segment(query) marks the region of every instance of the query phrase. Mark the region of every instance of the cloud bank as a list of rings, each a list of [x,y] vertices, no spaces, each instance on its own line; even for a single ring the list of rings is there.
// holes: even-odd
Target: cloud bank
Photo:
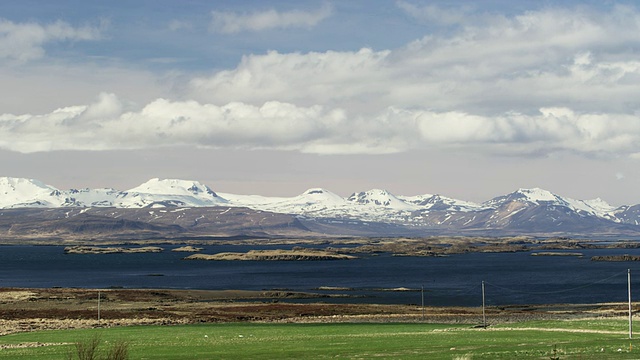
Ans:
[[[229,103],[221,106],[190,101],[173,101],[158,99],[138,110],[127,111],[122,101],[112,94],[103,94],[91,105],[61,108],[45,115],[1,115],[0,121],[0,148],[26,153],[57,150],[87,150],[132,149],[187,145],[216,148],[267,149],[291,150],[322,154],[367,153],[390,153],[430,147],[470,148],[478,147],[490,152],[518,154],[542,154],[563,151],[603,155],[622,154],[637,156],[640,152],[637,145],[640,141],[640,118],[635,115],[578,113],[566,108],[544,108],[536,115],[506,113],[499,116],[481,116],[457,111],[439,112],[417,109],[388,108],[373,116],[353,115],[343,109],[318,106],[304,107],[276,101],[267,102],[260,106],[237,102]]]
[[[366,48],[350,52],[279,53],[274,50],[263,55],[246,55],[235,69],[217,72],[211,76],[192,79],[189,96],[200,101],[218,103],[240,101],[255,104],[275,100],[306,105],[319,104],[342,107],[362,111],[372,110],[377,113],[387,106],[418,107],[440,110],[457,110],[488,115],[514,111],[532,113],[543,107],[567,107],[592,112],[632,112],[638,110],[635,98],[640,88],[640,53],[640,15],[634,8],[616,7],[607,13],[592,13],[585,10],[552,9],[526,13],[511,18],[495,17],[485,24],[462,27],[454,35],[443,36],[428,35],[399,49],[378,51]]]
[[[237,67],[190,79],[177,99],[158,98],[136,107],[117,95],[105,91],[94,103],[62,108],[46,114],[0,114],[0,148],[27,153],[60,150],[135,149],[185,145],[212,148],[273,149],[322,154],[375,154],[400,152],[437,147],[507,155],[544,155],[562,151],[593,156],[640,156],[640,108],[636,99],[640,91],[640,14],[635,8],[616,6],[605,12],[592,12],[588,9],[545,9],[512,16],[486,16],[480,21],[458,26],[444,35],[431,34],[396,49],[289,53],[272,52],[244,56]],[[222,32],[257,31],[272,28],[313,26],[331,14],[330,4],[312,12],[213,13],[217,29]],[[26,59],[36,57],[43,44],[56,39],[88,39],[98,35],[60,23],[50,35],[45,35],[24,42]],[[3,41],[29,32],[14,24],[6,24]],[[424,8],[421,17],[435,16],[437,8]],[[446,24],[460,23],[452,13]],[[400,2],[398,6],[412,9],[409,3]],[[34,26],[37,34],[47,26]]]

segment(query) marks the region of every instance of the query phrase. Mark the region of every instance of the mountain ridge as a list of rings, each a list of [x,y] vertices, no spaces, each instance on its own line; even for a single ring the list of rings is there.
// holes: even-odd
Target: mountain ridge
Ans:
[[[345,198],[323,188],[312,188],[294,197],[268,197],[257,195],[244,195],[217,193],[208,186],[197,181],[187,180],[154,178],[134,188],[123,191],[107,188],[100,189],[60,190],[35,179],[0,177],[0,209],[38,208],[42,209],[61,208],[169,209],[178,208],[246,208],[258,213],[287,214],[309,224],[311,228],[329,228],[331,233],[350,232],[367,232],[367,227],[373,229],[372,224],[381,224],[375,232],[429,231],[454,233],[476,231],[526,233],[640,233],[640,205],[611,206],[599,198],[591,200],[577,200],[561,196],[540,188],[522,189],[491,199],[479,204],[438,195],[397,196],[386,190],[376,189],[355,193]]]

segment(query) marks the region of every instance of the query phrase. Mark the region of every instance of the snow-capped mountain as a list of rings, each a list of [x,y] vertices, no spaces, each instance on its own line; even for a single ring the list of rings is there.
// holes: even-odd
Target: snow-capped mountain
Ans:
[[[202,197],[203,195],[208,198],[211,197],[217,197],[216,193],[212,191],[209,187],[200,183],[201,182],[175,179],[161,179],[155,178],[127,191],[130,193],[139,193],[159,195],[168,195],[193,196]]]
[[[640,205],[625,206],[614,208],[601,199],[587,200],[576,200],[564,197],[542,189],[521,189],[479,204],[437,195],[397,196],[385,190],[376,189],[355,193],[345,198],[325,189],[315,188],[293,197],[272,197],[218,193],[200,182],[174,179],[153,179],[129,190],[102,189],[60,190],[36,180],[13,178],[0,178],[0,208],[72,208],[160,209],[147,214],[156,214],[143,221],[166,221],[173,216],[185,215],[187,210],[201,208],[251,209],[256,217],[261,213],[290,215],[312,226],[331,226],[330,230],[323,228],[323,232],[338,232],[342,229],[356,226],[373,228],[372,224],[387,224],[397,229],[456,232],[461,231],[506,231],[516,233],[548,233],[581,232],[585,233],[640,232]],[[214,220],[195,216],[193,221],[200,224]],[[242,211],[235,211],[236,216],[241,216]],[[226,210],[220,214],[231,214]],[[169,211],[161,209],[179,209]]]
[[[60,195],[58,190],[39,181],[31,179],[5,177],[0,178],[0,208],[38,207],[56,207],[60,206],[58,199]]]
[[[423,194],[425,195],[409,196],[398,196],[398,198],[408,203],[413,204],[424,210],[438,211],[437,210],[443,211],[450,210],[463,212],[470,211],[479,211],[487,208],[483,206],[475,203],[450,198],[439,195]]]
[[[198,182],[172,179],[152,179],[141,185],[126,191],[121,191],[109,188],[103,189],[81,189],[59,190],[34,179],[6,178],[0,178],[0,208],[13,208],[42,207],[46,208],[67,207],[106,207],[129,208],[160,207],[186,207],[193,206],[200,207],[221,205],[227,203],[208,187]]]
[[[571,228],[586,231],[610,222],[617,223],[622,223],[618,215],[622,208],[615,208],[600,199],[588,200],[577,200],[560,196],[539,188],[521,189],[506,195],[497,197],[482,204],[484,206],[492,209],[491,215],[488,219],[484,219],[482,225],[486,228],[509,228],[513,229],[534,230],[538,228]]]
[[[402,200],[385,190],[375,189],[363,192],[355,193],[348,197],[347,201],[354,204],[369,206],[383,207],[398,210],[407,210],[409,211],[416,210],[420,207],[415,206],[415,205]]]
[[[132,208],[155,207],[198,207],[217,206],[226,204],[228,201],[220,197],[207,186],[195,181],[189,181],[174,179],[162,179],[154,178],[144,183],[121,194],[114,205],[115,207]]]
[[[498,197],[488,201],[483,204],[488,207],[497,208],[511,202],[517,202],[525,204],[534,205],[557,206],[566,207],[576,212],[580,212],[602,217],[609,216],[616,209],[600,199],[588,200],[577,200],[561,197],[546,190],[536,188],[531,189],[520,189],[510,194]]]
[[[253,195],[238,195],[222,193],[219,195],[228,200],[230,205],[237,206],[241,206],[256,210],[266,211],[276,213],[290,214],[302,217],[319,218],[348,218],[363,215],[359,213],[356,215],[345,199],[336,194],[325,189],[317,188],[312,188],[297,196],[289,198],[281,197],[268,197]]]
[[[246,196],[226,194],[221,195],[237,206],[244,206],[265,211],[291,214],[308,217],[343,219],[356,219],[370,221],[378,221],[384,218],[388,220],[397,216],[398,213],[409,212],[417,209],[416,207],[404,202],[388,192],[381,190],[372,190],[355,194],[346,199],[325,189],[315,188],[310,189],[299,195],[291,198],[274,198],[254,196]]]

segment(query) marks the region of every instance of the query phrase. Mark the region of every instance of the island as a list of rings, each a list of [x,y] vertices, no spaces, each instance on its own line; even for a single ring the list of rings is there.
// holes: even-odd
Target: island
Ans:
[[[310,249],[303,249],[285,250],[278,249],[274,250],[251,250],[245,253],[235,252],[226,252],[214,254],[194,254],[183,259],[186,260],[206,260],[229,261],[306,261],[329,260],[347,260],[356,259],[357,257],[351,255],[341,254],[329,251]]]
[[[582,257],[584,253],[576,252],[534,252],[530,254],[532,255],[530,256],[571,256]]]
[[[174,252],[199,252],[203,250],[205,248],[198,247],[188,246],[185,246],[181,247],[175,248],[170,251]]]
[[[107,254],[130,253],[158,253],[163,251],[163,248],[154,246],[139,247],[135,248],[115,247],[106,247],[84,246],[72,246],[63,248],[66,254]]]
[[[614,262],[635,261],[640,261],[640,256],[632,255],[624,254],[626,255],[621,255],[599,256],[593,256],[590,261],[607,261]]]

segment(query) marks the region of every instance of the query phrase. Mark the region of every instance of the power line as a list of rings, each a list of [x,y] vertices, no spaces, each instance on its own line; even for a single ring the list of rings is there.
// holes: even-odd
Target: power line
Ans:
[[[454,290],[452,291],[458,294],[456,295],[464,295],[477,292],[477,291],[479,287],[478,285],[473,285],[468,287],[456,290]],[[444,292],[452,292],[449,290],[441,290]]]
[[[554,291],[542,292],[533,292],[521,290],[514,289],[494,284],[487,282],[484,284],[503,290],[512,292],[517,293],[532,295],[543,295],[563,293],[570,292],[581,289],[596,285],[627,273],[627,271],[617,273],[609,277],[587,284],[572,288]]]

